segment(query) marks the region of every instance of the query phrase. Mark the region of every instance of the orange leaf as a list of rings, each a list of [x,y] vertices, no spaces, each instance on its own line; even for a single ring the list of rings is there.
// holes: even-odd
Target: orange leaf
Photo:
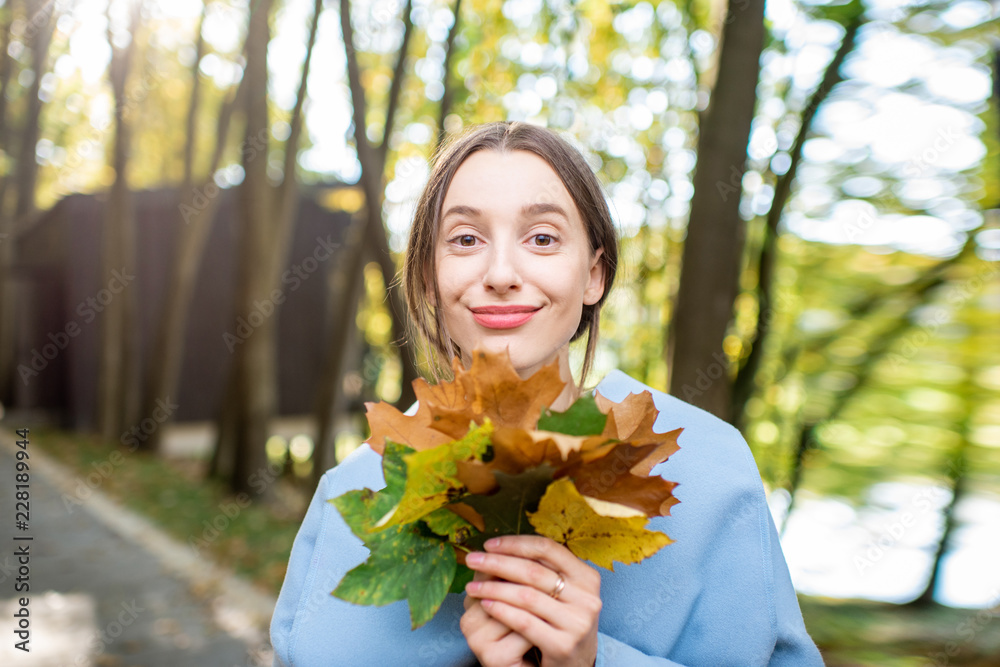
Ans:
[[[638,475],[630,471],[636,466],[655,454],[663,445],[654,444],[634,446],[630,443],[617,444],[607,455],[593,461],[576,463],[557,475],[570,477],[582,495],[631,507],[650,517],[668,515],[671,507],[679,501],[671,494],[677,483],[665,481],[659,476]]]
[[[431,418],[429,412],[420,410],[413,416],[406,415],[387,403],[383,402],[376,403],[368,402],[365,404],[367,412],[366,416],[372,432],[367,441],[371,448],[379,454],[383,453],[386,439],[402,444],[408,445],[419,451],[441,445],[458,439],[431,427]]]

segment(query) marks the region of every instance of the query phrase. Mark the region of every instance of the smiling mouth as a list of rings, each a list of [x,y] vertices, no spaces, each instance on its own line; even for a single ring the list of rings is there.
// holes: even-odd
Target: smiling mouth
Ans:
[[[474,318],[479,325],[492,329],[509,329],[518,327],[529,321],[540,309],[535,307],[527,306],[490,306],[470,309]]]

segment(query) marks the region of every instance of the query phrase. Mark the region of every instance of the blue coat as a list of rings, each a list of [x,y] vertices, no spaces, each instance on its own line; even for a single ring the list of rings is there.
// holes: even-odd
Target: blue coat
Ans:
[[[664,432],[683,426],[679,451],[651,471],[679,484],[674,493],[682,501],[671,509],[671,516],[653,518],[648,527],[666,532],[675,542],[641,563],[599,570],[602,580],[597,667],[758,666],[810,667],[824,663],[806,631],[754,459],[744,439],[733,426],[681,400],[649,388],[618,370],[611,372],[596,389],[616,403],[629,394],[651,390],[660,415],[653,429]],[[355,606],[330,595],[345,573],[366,559],[369,552],[351,532],[328,499],[352,489],[384,487],[380,457],[365,444],[323,476],[293,546],[286,575],[270,625],[277,667],[361,666],[395,667],[476,665],[459,627],[464,595],[449,594],[435,618],[413,632],[405,600],[383,607]]]

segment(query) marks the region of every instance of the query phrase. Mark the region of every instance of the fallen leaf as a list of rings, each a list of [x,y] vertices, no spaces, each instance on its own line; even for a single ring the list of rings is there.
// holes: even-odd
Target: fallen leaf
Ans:
[[[527,518],[527,512],[535,510],[546,488],[552,480],[554,470],[550,466],[542,465],[511,476],[501,472],[496,473],[498,489],[493,495],[470,495],[462,498],[462,502],[474,508],[484,521],[484,527],[482,531],[468,540],[465,546],[471,549],[481,549],[484,542],[491,537],[518,534],[534,534],[535,530]]]
[[[429,449],[406,454],[403,458],[406,466],[404,490],[398,503],[391,513],[378,522],[377,527],[400,525],[414,521],[455,499],[465,491],[465,487],[457,475],[456,462],[478,460],[486,453],[493,430],[492,422],[487,421],[484,425],[472,427],[463,438]]]
[[[638,562],[652,555],[673,541],[662,532],[646,530],[645,525],[648,520],[644,515],[625,518],[601,516],[591,508],[570,480],[565,478],[552,482],[539,503],[537,511],[528,515],[531,523],[539,534],[565,545],[578,557],[611,570],[615,560],[626,564]]]
[[[336,597],[356,604],[382,606],[403,599],[408,600],[412,629],[419,628],[434,616],[450,589],[456,573],[456,560],[453,547],[444,541],[423,535],[415,523],[391,528],[376,534],[372,541],[365,543],[371,551],[366,561],[349,571],[333,592]]]
[[[458,381],[471,391],[471,408],[477,417],[488,417],[496,424],[516,428],[531,429],[535,428],[543,409],[557,399],[567,384],[561,379],[557,360],[553,361],[526,379],[521,379],[511,364],[508,352],[494,353],[478,350],[473,352],[471,368],[461,372]]]
[[[664,444],[654,444],[634,446],[630,443],[616,444],[607,455],[589,462],[578,462],[559,472],[556,477],[568,477],[572,479],[576,487],[583,495],[634,508],[649,517],[667,515],[670,508],[679,501],[671,495],[677,483],[666,481],[659,476],[638,475],[631,471],[658,451],[664,448]]]

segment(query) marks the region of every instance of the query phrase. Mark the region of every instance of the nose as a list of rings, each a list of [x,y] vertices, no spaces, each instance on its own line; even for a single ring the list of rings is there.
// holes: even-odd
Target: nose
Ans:
[[[518,259],[516,249],[506,242],[500,242],[493,245],[489,254],[489,262],[483,277],[483,284],[486,289],[501,294],[518,289],[523,285],[518,265]]]

